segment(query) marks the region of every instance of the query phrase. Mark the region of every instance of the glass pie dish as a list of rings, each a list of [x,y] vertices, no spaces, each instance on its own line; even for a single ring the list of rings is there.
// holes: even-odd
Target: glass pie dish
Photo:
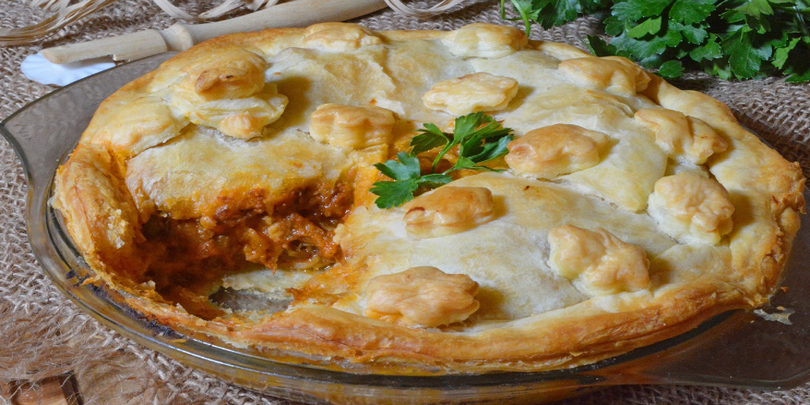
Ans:
[[[171,55],[160,55],[111,69],[58,90],[28,105],[1,123],[0,130],[19,155],[24,167],[29,187],[27,225],[30,241],[43,270],[66,296],[101,322],[141,344],[189,365],[235,383],[285,398],[313,403],[402,403],[404,397],[410,403],[495,403],[551,402],[609,385],[667,383],[744,387],[758,389],[781,389],[793,387],[807,380],[810,373],[810,352],[804,349],[810,333],[810,277],[802,266],[810,258],[810,224],[804,217],[782,284],[767,307],[754,311],[733,311],[716,316],[690,332],[626,354],[586,366],[554,371],[530,373],[493,373],[473,375],[417,376],[356,374],[277,362],[245,349],[237,349],[211,339],[181,335],[161,325],[148,321],[123,304],[120,293],[81,282],[94,273],[83,260],[67,234],[59,216],[49,204],[56,169],[69,155],[100,102],[119,87],[155,68]]]

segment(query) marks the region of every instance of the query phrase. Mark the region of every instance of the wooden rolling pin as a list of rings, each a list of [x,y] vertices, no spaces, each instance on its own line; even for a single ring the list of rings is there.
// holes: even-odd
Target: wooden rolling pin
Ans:
[[[282,27],[300,27],[327,21],[342,21],[362,16],[387,7],[384,0],[293,0],[239,17],[217,22],[195,25],[186,25],[177,23],[164,30],[147,30],[119,36],[44,49],[39,53],[53,63],[62,64],[101,57],[110,56],[117,61],[138,59],[168,51],[183,51],[202,41],[226,34]]]

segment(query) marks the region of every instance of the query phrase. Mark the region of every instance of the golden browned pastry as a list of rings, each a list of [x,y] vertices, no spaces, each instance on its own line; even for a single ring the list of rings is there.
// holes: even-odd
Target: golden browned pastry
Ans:
[[[324,23],[301,29],[280,29],[215,38],[182,53],[112,95],[100,107],[69,160],[58,170],[54,201],[74,241],[105,287],[122,291],[128,305],[152,319],[190,335],[209,335],[236,347],[251,347],[276,358],[356,371],[417,374],[556,369],[591,363],[682,333],[721,311],[763,305],[778,283],[804,208],[802,172],[741,127],[725,105],[703,94],[678,89],[621,57],[596,58],[568,45],[528,40],[519,29],[476,23],[454,31],[372,31],[354,24]],[[377,207],[373,186],[390,180],[377,167],[409,149],[425,123],[452,133],[458,115],[483,112],[513,132],[504,153],[479,170],[458,170],[440,188],[414,188],[416,198],[388,209]],[[456,165],[462,158],[457,148],[441,153],[428,146],[416,172]],[[275,305],[245,308],[217,298],[234,291],[264,298]]]

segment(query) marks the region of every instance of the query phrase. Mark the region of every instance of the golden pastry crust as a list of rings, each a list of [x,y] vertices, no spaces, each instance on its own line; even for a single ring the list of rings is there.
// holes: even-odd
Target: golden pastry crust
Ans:
[[[589,364],[680,334],[723,311],[764,304],[777,284],[804,209],[804,179],[797,164],[786,161],[738,124],[726,106],[703,94],[678,89],[622,58],[595,58],[567,45],[530,41],[517,29],[475,23],[455,31],[372,31],[356,25],[329,23],[298,29],[281,29],[219,37],[177,55],[153,72],[123,87],[102,103],[69,160],[57,171],[54,201],[78,249],[108,288],[125,291],[126,305],[183,333],[209,335],[238,347],[255,346],[280,359],[365,372],[424,374],[504,370],[537,371]],[[456,115],[424,106],[422,97],[437,84],[451,79],[447,96],[461,77],[494,77],[499,98],[490,114],[515,131],[514,147],[495,173],[462,173],[456,180],[399,208],[378,209],[369,190],[374,182],[387,180],[372,166],[405,149],[417,128],[428,121],[446,128]],[[699,210],[701,226],[717,221],[711,243],[672,239],[646,204],[667,192],[654,187],[665,175],[668,159],[682,156],[706,175],[676,174],[694,181],[685,188],[712,199]],[[297,276],[288,310],[273,314],[230,310],[208,299],[226,277],[239,277],[244,268],[255,264]],[[539,147],[544,127],[577,133],[576,167],[555,168],[553,175],[539,175],[517,146]],[[726,194],[702,183],[715,181]]]
[[[599,58],[590,57],[567,59],[560,62],[559,70],[561,75],[575,83],[583,86],[606,91],[624,96],[634,96],[645,89],[650,82],[650,75],[632,62],[625,58],[612,56]]]
[[[227,135],[247,139],[258,137],[265,126],[277,120],[283,112],[288,100],[286,96],[278,94],[274,85],[264,83],[264,72],[268,65],[263,58],[252,52],[238,48],[219,53],[217,58],[208,58],[183,68],[184,78],[171,86],[169,94],[170,106],[191,122],[198,125],[215,128]]]
[[[484,72],[466,75],[459,78],[436,83],[422,98],[426,107],[458,115],[463,115],[478,111],[496,111],[504,109],[515,96],[518,90],[518,82],[512,78],[495,76]]]
[[[735,208],[731,202],[728,192],[721,184],[716,181],[691,172],[682,172],[674,175],[662,177],[656,184],[655,190],[650,196],[648,211],[659,223],[663,231],[674,238],[687,244],[691,242],[716,244],[733,229],[733,222],[732,218]]]
[[[494,211],[494,204],[492,194],[489,189],[482,187],[443,187],[423,195],[403,205],[406,212],[403,218],[406,231],[413,236],[420,239],[450,235],[464,231],[484,223],[492,218]]]
[[[412,268],[396,274],[379,276],[370,280],[367,287],[368,301],[364,314],[370,318],[408,325],[435,327],[464,321],[481,306],[474,298],[479,288],[478,284],[465,274],[447,274],[434,267],[423,266]]]
[[[636,291],[649,288],[649,261],[643,248],[622,241],[614,235],[599,227],[592,231],[569,225],[562,225],[549,230],[550,253],[549,263],[554,270],[573,282],[574,286],[584,294],[591,296],[612,295],[624,291]]]
[[[372,106],[355,107],[328,103],[318,106],[311,116],[310,136],[316,140],[334,146],[355,149],[363,149],[374,146],[387,145],[391,142],[393,128],[395,121],[393,112],[383,108]]]
[[[711,155],[725,151],[728,147],[728,143],[707,124],[696,118],[685,115],[679,112],[665,109],[642,109],[635,112],[634,119],[654,132],[656,140],[660,147],[672,156],[676,158],[682,157],[691,162],[699,165],[704,164]]]
[[[518,173],[545,179],[553,179],[563,174],[567,174],[595,166],[600,161],[599,151],[607,144],[609,139],[607,135],[596,131],[591,131],[575,125],[565,124],[556,124],[551,126],[540,128],[530,131],[518,139],[511,141],[508,145],[509,152],[504,159],[511,169]]]

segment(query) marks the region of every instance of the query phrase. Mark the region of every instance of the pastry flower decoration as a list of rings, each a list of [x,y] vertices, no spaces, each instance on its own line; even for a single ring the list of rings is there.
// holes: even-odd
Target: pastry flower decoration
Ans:
[[[411,268],[399,273],[374,277],[368,283],[369,298],[365,315],[371,318],[400,324],[430,327],[434,327],[464,321],[481,306],[474,298],[479,288],[479,284],[464,274],[449,274],[429,265]]]
[[[551,229],[549,233],[550,254],[549,266],[562,276],[572,281],[574,287],[587,296],[592,297],[635,291],[647,288],[649,284],[649,261],[643,248],[623,241],[603,228],[598,227],[592,230],[585,229],[571,225],[563,225]]]

